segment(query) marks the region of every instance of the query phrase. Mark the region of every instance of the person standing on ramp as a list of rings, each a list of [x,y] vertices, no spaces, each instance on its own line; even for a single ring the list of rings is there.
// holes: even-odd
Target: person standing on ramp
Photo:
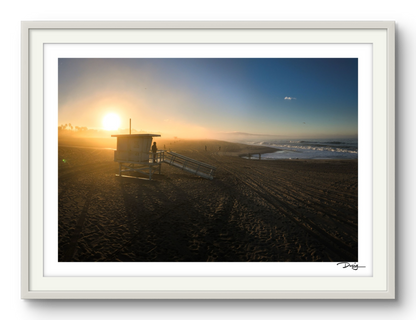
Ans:
[[[152,148],[150,149],[152,149],[153,157],[153,163],[157,162],[155,161],[156,157],[156,153],[158,149],[157,150],[156,142],[153,142]]]

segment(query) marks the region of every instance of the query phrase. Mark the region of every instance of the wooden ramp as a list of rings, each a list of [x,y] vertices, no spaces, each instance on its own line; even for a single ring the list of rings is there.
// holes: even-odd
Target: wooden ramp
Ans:
[[[165,151],[164,156],[162,162],[174,166],[192,174],[194,174],[207,179],[211,180],[214,178],[214,174],[216,169],[216,167],[207,164],[190,158],[170,151]]]

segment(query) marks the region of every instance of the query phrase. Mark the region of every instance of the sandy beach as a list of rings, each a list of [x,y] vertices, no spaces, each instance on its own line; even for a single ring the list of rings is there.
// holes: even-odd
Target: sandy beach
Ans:
[[[279,262],[358,261],[358,160],[246,160],[239,155],[250,153],[268,153],[276,150],[265,147],[256,147],[220,141],[165,140],[155,139],[160,149],[168,149],[217,167],[213,181],[198,177],[163,163],[160,174],[155,174],[152,181],[115,177],[119,164],[113,161],[113,150],[104,148],[115,148],[115,139],[93,144],[80,141],[59,141],[59,261],[88,262],[95,261],[180,262]]]

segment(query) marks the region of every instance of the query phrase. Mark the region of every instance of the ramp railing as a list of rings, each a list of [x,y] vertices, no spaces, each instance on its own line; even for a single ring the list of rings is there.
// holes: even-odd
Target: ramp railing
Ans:
[[[162,162],[179,168],[190,173],[200,176],[204,178],[212,180],[216,169],[216,167],[207,164],[190,158],[170,151],[166,151],[163,158]]]

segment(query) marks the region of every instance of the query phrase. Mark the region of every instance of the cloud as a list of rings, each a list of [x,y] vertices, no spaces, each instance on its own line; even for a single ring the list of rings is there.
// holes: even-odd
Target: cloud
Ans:
[[[287,96],[283,99],[288,100],[296,100],[296,98],[295,97],[291,97]]]

